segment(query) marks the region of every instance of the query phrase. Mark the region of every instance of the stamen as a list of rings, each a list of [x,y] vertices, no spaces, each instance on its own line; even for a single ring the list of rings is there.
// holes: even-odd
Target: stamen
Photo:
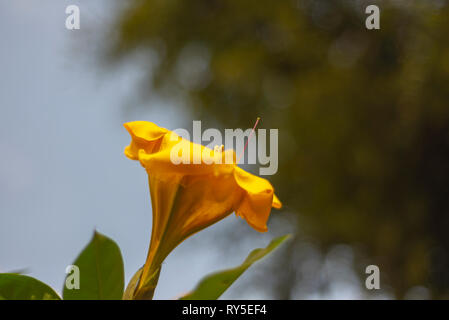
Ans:
[[[252,138],[253,132],[254,132],[257,125],[260,119],[260,117],[257,117],[257,119],[253,128],[251,132],[245,145],[243,150],[240,155],[238,159],[237,164],[239,163],[242,157],[243,156],[246,149],[251,138]]]

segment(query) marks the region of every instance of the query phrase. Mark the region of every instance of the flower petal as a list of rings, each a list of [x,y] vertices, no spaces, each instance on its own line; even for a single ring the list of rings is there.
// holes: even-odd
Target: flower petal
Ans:
[[[278,209],[280,209],[282,207],[282,203],[281,202],[275,194],[273,196],[273,200],[272,207]]]
[[[226,172],[231,173],[233,169],[235,161],[235,152],[232,150],[227,150],[218,154],[215,151],[201,145],[191,143],[190,141],[181,138],[177,141],[170,140],[169,133],[162,139],[160,151],[156,152],[150,153],[143,149],[138,152],[138,159],[143,167],[146,168],[149,173],[161,176],[163,180],[163,176],[168,174],[193,175],[201,175],[214,173],[216,175]],[[204,162],[204,158],[200,157],[206,153],[212,159],[221,158],[221,163],[214,163],[208,164]],[[225,164],[226,158],[231,159],[230,164]],[[185,157],[182,161],[181,154]],[[195,163],[195,157],[199,163]],[[182,154],[177,153],[182,150]]]
[[[124,124],[124,126],[130,134],[132,138],[130,145],[125,148],[125,155],[129,158],[133,160],[138,160],[138,156],[139,150],[143,149],[147,153],[152,153],[158,150],[160,145],[161,139],[170,131],[164,128],[159,127],[153,123],[145,121],[136,121],[134,122],[129,122]]]
[[[281,204],[278,199],[274,197],[274,191],[272,185],[267,180],[251,174],[236,166],[235,165],[234,173],[234,177],[239,187],[245,191],[245,194],[240,204],[236,209],[236,214],[244,218],[248,224],[258,231],[263,232],[267,231],[267,227],[266,225],[272,206],[277,207]]]

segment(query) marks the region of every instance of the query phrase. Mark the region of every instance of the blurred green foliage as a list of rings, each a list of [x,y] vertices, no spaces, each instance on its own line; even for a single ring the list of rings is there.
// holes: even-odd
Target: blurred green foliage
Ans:
[[[408,289],[417,285],[429,287],[432,297],[448,297],[449,279],[449,6],[447,1],[392,1],[306,0],[290,1],[190,0],[133,0],[118,14],[107,55],[114,62],[133,57],[132,52],[139,50],[148,55],[147,82],[143,83],[141,92],[169,97],[180,97],[196,119],[207,119],[225,128],[250,127],[258,115],[262,118],[261,127],[279,129],[279,171],[271,179],[288,212],[297,224],[299,233],[313,239],[324,251],[338,243],[350,244],[357,254],[355,269],[370,263],[380,266],[383,284],[390,286],[396,297],[403,298]],[[365,6],[378,3],[381,10],[381,30],[365,29]],[[291,271],[292,277],[279,277],[279,281],[292,284],[296,265],[294,243],[285,254],[283,269]],[[289,298],[288,291],[275,293],[277,297]]]

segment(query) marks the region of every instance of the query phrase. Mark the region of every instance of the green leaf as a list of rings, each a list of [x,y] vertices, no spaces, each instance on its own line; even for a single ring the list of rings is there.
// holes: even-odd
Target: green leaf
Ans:
[[[241,265],[237,267],[217,272],[204,277],[193,291],[181,298],[181,300],[215,300],[219,298],[239,277],[245,271],[254,263],[264,257],[275,249],[290,237],[290,235],[286,235],[273,239],[271,242],[266,248],[260,248],[252,251]]]
[[[63,298],[66,300],[107,300],[122,299],[124,284],[124,269],[122,257],[119,246],[111,239],[95,231],[93,237],[89,243],[80,254],[73,264],[79,268],[79,289],[69,289],[66,284],[73,281],[74,272],[67,275],[63,291]]]
[[[125,291],[123,295],[123,300],[132,300],[133,298],[134,292],[141,275],[142,271],[143,271],[143,267],[141,267],[134,275],[128,284]]]
[[[0,274],[0,299],[9,300],[60,300],[60,298],[56,292],[46,284],[34,278],[28,276],[10,273]]]

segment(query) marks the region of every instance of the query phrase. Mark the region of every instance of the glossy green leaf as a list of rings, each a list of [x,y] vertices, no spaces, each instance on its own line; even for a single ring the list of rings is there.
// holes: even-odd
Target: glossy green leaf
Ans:
[[[241,265],[237,267],[217,272],[203,278],[194,290],[190,293],[181,298],[181,300],[215,300],[219,298],[239,277],[245,271],[255,262],[261,259],[274,250],[281,244],[288,239],[291,235],[285,235],[272,240],[271,243],[265,248],[260,248],[252,251]]]
[[[74,274],[69,273],[64,284],[63,297],[66,300],[77,300],[81,299],[88,300],[107,300],[122,299],[124,284],[124,269],[122,257],[119,246],[111,239],[97,232],[95,232],[91,240],[78,257],[73,264],[79,268],[79,289],[74,288],[69,289],[66,283],[74,283],[72,278],[68,278]]]
[[[56,292],[46,284],[34,278],[28,276],[10,273],[0,274],[0,299],[9,300],[60,300],[60,298]]]

